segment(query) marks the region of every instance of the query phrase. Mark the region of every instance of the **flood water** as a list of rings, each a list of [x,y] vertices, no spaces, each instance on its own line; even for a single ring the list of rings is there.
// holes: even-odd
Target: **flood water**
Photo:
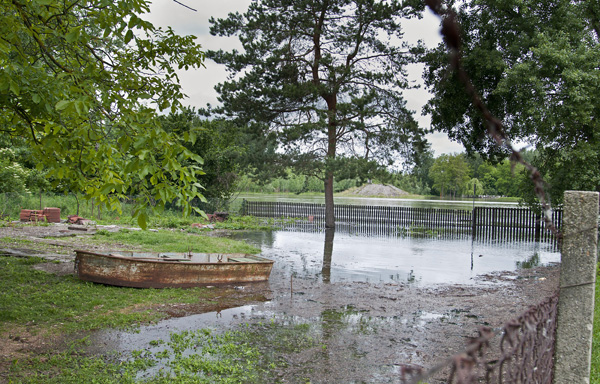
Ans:
[[[385,236],[357,234],[341,230],[303,231],[282,229],[271,231],[237,231],[226,234],[229,238],[245,241],[260,248],[260,255],[275,261],[267,287],[269,297],[251,304],[218,311],[165,320],[154,325],[142,326],[137,331],[103,330],[92,336],[91,341],[103,353],[117,352],[121,359],[128,359],[132,351],[143,351],[157,357],[170,349],[166,345],[173,336],[209,329],[216,333],[231,330],[250,330],[252,342],[261,352],[261,359],[270,379],[252,382],[311,383],[400,383],[400,369],[406,364],[428,366],[459,351],[467,337],[480,325],[490,325],[486,314],[504,306],[500,311],[504,314],[514,309],[516,301],[512,287],[504,284],[515,281],[510,274],[502,280],[481,277],[488,274],[547,265],[560,262],[560,255],[553,243],[473,241],[468,237],[452,239],[435,237]],[[140,380],[170,369],[171,358],[166,358],[144,372]],[[183,354],[204,356],[201,349],[190,347]],[[251,287],[238,286],[242,291]]]
[[[549,243],[521,242],[472,242],[469,238],[458,239],[370,236],[355,235],[344,233],[277,231],[251,231],[231,234],[232,238],[245,241],[260,248],[262,256],[276,260],[275,267],[282,270],[286,275],[329,282],[408,283],[423,287],[438,284],[476,284],[476,276],[502,271],[512,271],[516,269],[546,265],[560,261],[560,255],[556,247]]]

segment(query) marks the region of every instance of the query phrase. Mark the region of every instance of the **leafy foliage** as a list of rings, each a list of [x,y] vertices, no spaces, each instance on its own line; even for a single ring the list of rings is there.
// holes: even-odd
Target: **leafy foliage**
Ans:
[[[37,169],[33,161],[31,150],[21,138],[16,138],[0,137],[0,193],[22,193],[35,192],[47,188],[49,184],[45,177],[44,172]]]
[[[429,171],[429,175],[433,181],[433,189],[438,191],[442,197],[448,194],[454,197],[462,195],[468,182],[472,179],[470,178],[471,171],[468,164],[465,160],[464,154],[449,155],[445,154],[436,158]]]
[[[24,138],[31,148],[39,168],[46,168],[55,185],[62,183],[114,209],[119,209],[119,198],[127,194],[140,194],[137,216],[141,225],[145,225],[146,214],[142,207],[159,200],[155,208],[161,209],[165,202],[178,198],[189,212],[188,198],[199,197],[200,193],[196,179],[201,159],[183,146],[178,137],[162,130],[157,122],[155,108],[177,110],[183,95],[175,70],[201,66],[204,55],[192,36],[180,37],[169,28],[164,31],[139,17],[149,10],[149,2],[144,0],[117,0],[81,1],[69,3],[55,0],[1,2],[0,47],[0,125],[5,135]],[[194,141],[194,135],[185,135],[184,140]]]
[[[402,45],[401,19],[416,16],[418,10],[399,1],[384,2],[339,0],[331,1],[291,1],[260,0],[252,2],[246,14],[230,14],[227,19],[212,20],[211,33],[224,36],[238,35],[244,52],[209,51],[208,56],[218,62],[226,65],[231,74],[230,79],[216,87],[223,105],[215,111],[237,119],[240,125],[249,128],[248,138],[256,147],[249,152],[255,156],[253,161],[260,172],[266,164],[271,170],[275,165],[294,166],[297,173],[318,176],[324,180],[327,217],[327,226],[333,226],[333,180],[335,172],[341,168],[337,158],[361,158],[387,165],[393,163],[399,155],[410,156],[417,149],[423,149],[422,133],[402,97],[402,90],[409,87],[404,67],[414,59],[407,45]]]
[[[473,0],[462,3],[459,13],[463,36],[463,64],[472,81],[492,113],[503,121],[509,139],[530,142],[539,151],[534,161],[549,182],[550,194],[554,201],[560,201],[564,190],[570,188],[598,189],[599,184],[596,176],[600,170],[600,164],[594,156],[600,148],[598,117],[600,110],[600,96],[597,91],[600,81],[598,66],[600,59],[600,17],[598,1],[575,2],[564,0],[523,1],[511,0]],[[432,113],[432,125],[437,129],[447,132],[450,137],[464,144],[468,152],[480,152],[497,161],[506,156],[485,137],[485,124],[462,89],[455,74],[450,73],[444,50],[441,46],[424,56],[429,67],[425,74],[425,81],[435,95],[424,110]],[[573,166],[584,164],[586,171],[572,177]]]
[[[223,120],[205,120],[193,108],[185,108],[180,112],[160,117],[161,124],[164,129],[179,136],[194,135],[196,141],[186,143],[185,147],[194,154],[202,157],[203,161],[202,174],[199,179],[203,187],[202,194],[213,205],[212,209],[222,210],[226,207],[221,207],[217,202],[227,201],[235,191],[241,164],[241,158],[244,154],[247,146],[238,128],[233,123]],[[205,205],[204,209],[208,209],[207,202]]]

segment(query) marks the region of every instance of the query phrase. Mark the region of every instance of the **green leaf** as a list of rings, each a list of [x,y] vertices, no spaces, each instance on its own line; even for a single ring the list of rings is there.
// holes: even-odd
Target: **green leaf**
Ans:
[[[16,95],[18,96],[20,94],[20,90],[19,85],[15,82],[11,80],[10,83],[10,91]]]
[[[147,229],[147,224],[148,216],[147,214],[142,212],[142,213],[139,214],[137,218],[138,225],[143,229]]]
[[[0,76],[0,90],[4,90],[9,89],[10,84],[8,76]]]
[[[138,155],[139,159],[141,160],[145,160],[146,156],[151,152],[148,150],[141,150]]]
[[[37,94],[34,93],[32,96],[32,101],[37,104],[41,101],[41,97]]]
[[[208,216],[207,215],[204,211],[199,209],[200,208],[194,207],[192,205],[192,209],[197,213],[203,217],[204,219],[208,220]]]
[[[124,40],[125,43],[127,44],[133,39],[134,35],[132,30],[130,29],[129,29],[126,34]]]
[[[80,35],[81,29],[81,27],[76,27],[78,28],[75,28],[70,32],[65,35],[65,38],[68,43],[72,43],[78,40]]]
[[[115,184],[111,183],[107,183],[101,190],[100,193],[103,195],[107,195],[112,192],[114,191]]]
[[[71,101],[67,100],[62,100],[58,102],[57,102],[55,106],[56,110],[60,111],[64,110],[69,107],[72,103]]]

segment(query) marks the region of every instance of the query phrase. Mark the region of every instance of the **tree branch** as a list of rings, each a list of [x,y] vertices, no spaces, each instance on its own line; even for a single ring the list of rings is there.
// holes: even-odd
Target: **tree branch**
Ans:
[[[537,168],[525,161],[519,150],[514,147],[509,140],[504,130],[503,123],[497,118],[493,116],[479,95],[462,64],[461,55],[461,43],[459,23],[456,20],[456,14],[450,9],[443,6],[441,0],[424,0],[430,9],[442,19],[442,32],[446,44],[450,51],[450,62],[457,73],[458,77],[463,84],[475,107],[483,116],[487,123],[487,133],[494,140],[498,146],[508,148],[511,152],[510,161],[521,163],[529,172],[531,180],[534,184],[534,190],[544,211],[544,219],[550,230],[560,238],[562,237],[552,221],[552,213],[550,204],[547,200],[545,190],[545,182]]]

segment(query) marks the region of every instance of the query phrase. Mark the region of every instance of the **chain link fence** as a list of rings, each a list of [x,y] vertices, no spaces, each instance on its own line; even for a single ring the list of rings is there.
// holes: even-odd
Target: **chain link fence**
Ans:
[[[490,327],[480,327],[478,337],[471,340],[465,351],[450,358],[438,366],[426,371],[419,367],[407,366],[401,368],[401,383],[409,384],[441,382],[451,384],[466,384],[485,383],[489,384],[512,383],[526,383],[551,384],[553,379],[554,357],[554,350],[556,335],[558,292],[539,304],[532,307],[520,316],[506,323],[500,333],[500,340],[495,332]]]

